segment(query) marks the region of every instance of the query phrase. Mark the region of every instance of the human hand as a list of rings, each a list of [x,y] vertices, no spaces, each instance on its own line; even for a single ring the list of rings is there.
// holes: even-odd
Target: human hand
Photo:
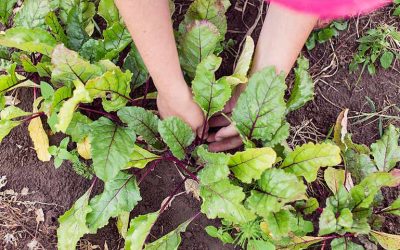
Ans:
[[[236,148],[243,144],[242,139],[239,134],[235,127],[226,116],[230,116],[235,105],[240,95],[244,90],[246,85],[243,84],[236,87],[233,94],[231,99],[229,100],[221,114],[211,118],[209,121],[210,128],[222,127],[215,133],[209,135],[207,140],[210,144],[209,145],[209,150],[213,152],[217,152],[224,151]]]
[[[157,104],[159,112],[161,118],[166,118],[171,116],[175,116],[180,118],[186,122],[199,137],[201,137],[203,130],[204,120],[204,116],[203,112],[200,108],[194,101],[190,90],[186,85],[181,85],[179,91],[173,92],[174,91],[166,92],[159,92],[157,99]],[[207,138],[206,136],[203,138]]]

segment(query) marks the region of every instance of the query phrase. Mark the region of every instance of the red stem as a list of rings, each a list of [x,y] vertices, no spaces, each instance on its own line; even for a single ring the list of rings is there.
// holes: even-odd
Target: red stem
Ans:
[[[180,160],[172,156],[167,156],[163,158],[163,159],[167,161],[170,161],[176,164],[177,167],[181,169],[190,176],[190,178],[196,181],[197,182],[199,182],[198,178],[190,171],[187,168]]]
[[[153,171],[160,161],[161,160],[157,160],[153,161],[146,171],[141,177],[138,182],[138,185],[140,185],[143,180],[144,180],[147,175],[148,175]]]
[[[84,107],[83,108],[80,104],[78,107],[79,109],[87,111],[91,113],[96,113],[104,116],[116,122],[119,122],[118,118],[111,114],[106,112],[92,109]]]

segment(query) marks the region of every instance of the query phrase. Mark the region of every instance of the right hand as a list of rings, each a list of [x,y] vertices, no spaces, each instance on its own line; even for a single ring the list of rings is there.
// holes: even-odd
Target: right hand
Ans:
[[[184,121],[196,132],[199,137],[202,137],[203,127],[205,123],[205,119],[203,111],[200,108],[194,101],[190,88],[186,85],[181,85],[180,89],[175,92],[173,91],[168,91],[167,93],[159,92],[157,98],[157,104],[159,112],[161,118],[165,118],[173,116],[179,117]],[[206,132],[204,138],[207,138]]]

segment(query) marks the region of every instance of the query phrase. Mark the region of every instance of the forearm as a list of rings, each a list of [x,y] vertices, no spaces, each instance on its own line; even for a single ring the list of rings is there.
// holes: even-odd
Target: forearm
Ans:
[[[159,92],[168,94],[180,90],[187,88],[183,78],[182,72],[180,67],[176,45],[173,33],[172,23],[169,9],[168,0],[114,0],[127,26],[140,53]]]
[[[284,71],[288,75],[307,39],[318,19],[318,17],[297,12],[275,4],[271,4],[266,15],[264,25],[261,32],[256,49],[252,67],[252,73],[256,72],[268,66],[275,66],[278,72]]]

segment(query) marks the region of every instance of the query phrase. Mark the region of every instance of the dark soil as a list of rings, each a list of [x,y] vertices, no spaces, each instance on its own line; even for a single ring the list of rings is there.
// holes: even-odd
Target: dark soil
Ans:
[[[371,77],[365,72],[358,81],[359,74],[349,74],[348,65],[357,46],[357,29],[361,34],[366,30],[381,23],[394,23],[399,21],[388,17],[389,9],[384,9],[371,16],[360,18],[356,28],[357,20],[351,20],[349,30],[344,32],[330,43],[319,45],[311,52],[304,51],[305,56],[310,58],[311,70],[317,83],[315,100],[299,111],[291,115],[289,120],[293,127],[309,120],[315,127],[315,133],[326,135],[335,122],[337,116],[343,108],[350,108],[350,117],[360,112],[372,112],[365,97],[370,98],[375,104],[377,111],[383,110],[386,106],[400,103],[400,80],[397,62],[393,70],[379,70],[376,76]],[[0,176],[7,176],[8,182],[6,188],[18,191],[27,186],[34,193],[24,198],[26,200],[52,204],[53,205],[35,204],[45,212],[45,225],[49,230],[37,235],[37,240],[47,249],[55,249],[56,238],[54,229],[57,225],[57,217],[70,207],[89,187],[91,182],[75,174],[69,165],[65,164],[56,170],[51,162],[43,163],[37,159],[27,132],[27,123],[12,132],[0,145]],[[160,164],[145,180],[140,186],[143,199],[130,215],[133,216],[158,210],[162,201],[171,193],[182,180],[174,167],[167,164]],[[240,42],[257,17],[260,1],[250,0],[245,8],[242,1],[232,1],[232,6],[228,13],[228,37],[238,41],[229,51],[222,54],[225,61],[219,73],[226,75],[231,73]],[[191,196],[185,194],[176,198],[169,209],[162,215],[151,234],[151,240],[158,238],[173,229],[179,224],[190,218],[200,210],[200,203]],[[219,241],[208,236],[203,229],[210,224],[218,224],[218,221],[210,221],[202,215],[193,221],[186,232],[182,234],[183,241],[180,249],[233,249],[233,246],[222,246]],[[103,250],[105,241],[109,249],[121,249],[123,242],[117,232],[114,219],[108,226],[100,230],[97,235],[86,236],[82,244],[99,245]],[[370,144],[379,138],[378,120],[372,119],[349,127],[355,142]],[[400,221],[398,217],[389,217],[384,226],[384,232],[399,233]],[[29,90],[22,90],[19,94],[23,109],[30,110],[32,95]],[[399,196],[400,190],[384,189],[384,206]],[[174,16],[175,20],[180,20],[190,1],[177,1],[177,10]],[[26,244],[33,238],[26,234],[22,234],[17,249],[27,249]],[[262,24],[262,17],[251,34],[256,40]],[[399,115],[393,107],[386,114]],[[392,120],[382,120],[383,127],[390,122],[396,123]],[[56,137],[51,143],[57,145],[60,139]],[[350,119],[350,123],[355,123],[360,119]],[[331,64],[334,55],[339,59]],[[96,192],[100,192],[102,187],[97,187]]]

